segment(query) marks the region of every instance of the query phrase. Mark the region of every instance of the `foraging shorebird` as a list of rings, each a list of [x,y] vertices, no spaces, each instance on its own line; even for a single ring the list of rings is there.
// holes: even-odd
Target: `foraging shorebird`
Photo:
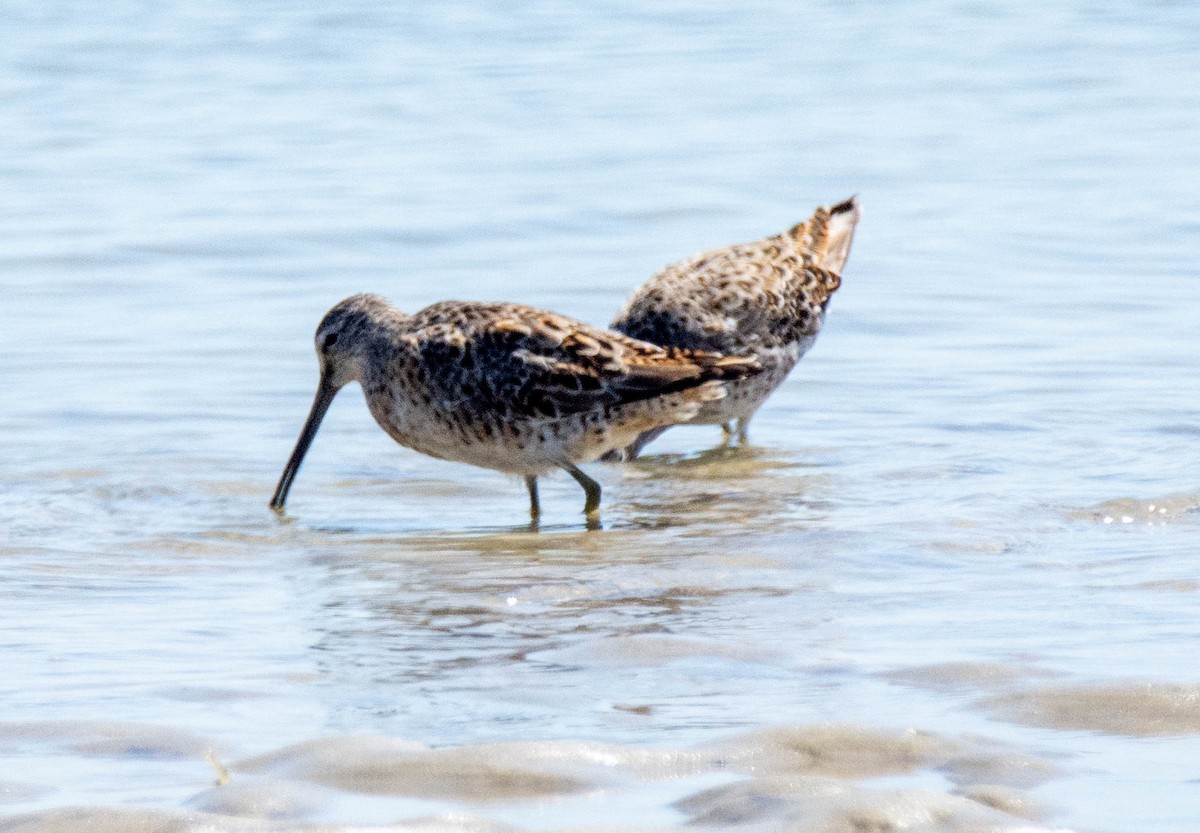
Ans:
[[[738,380],[761,369],[753,357],[728,357],[712,352],[651,345],[617,333],[607,332],[560,315],[510,303],[440,302],[408,316],[377,295],[359,294],[341,301],[324,316],[314,336],[320,367],[318,389],[308,417],[269,505],[281,511],[299,467],[335,394],[349,382],[360,382],[371,414],[385,432],[399,444],[437,458],[462,462],[523,476],[528,488],[533,521],[540,515],[536,477],[558,467],[569,472],[585,491],[585,512],[592,523],[598,518],[601,486],[576,467],[659,427],[685,421],[726,394],[723,380]]]
[[[784,233],[753,242],[707,251],[664,268],[636,290],[610,327],[631,337],[664,346],[756,358],[764,372],[729,384],[727,397],[704,404],[687,423],[722,425],[727,439],[733,436],[736,421],[738,440],[744,440],[751,417],[813,344],[822,325],[830,297],[838,288],[861,211],[855,196],[834,206],[817,208],[812,217]],[[624,457],[631,458],[670,426],[660,426],[645,432],[625,449]]]

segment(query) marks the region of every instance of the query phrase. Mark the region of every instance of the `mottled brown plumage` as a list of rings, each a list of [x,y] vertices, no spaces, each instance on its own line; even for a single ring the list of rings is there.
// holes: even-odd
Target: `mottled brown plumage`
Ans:
[[[837,290],[861,210],[854,197],[830,208],[819,207],[810,219],[781,234],[756,241],[708,251],[671,265],[654,275],[631,296],[611,327],[632,337],[660,345],[754,358],[765,368],[762,373],[730,384],[726,398],[704,405],[688,422],[699,424],[722,424],[730,434],[734,420],[743,439],[750,418],[814,342],[820,330],[831,295]],[[626,449],[626,456],[635,456],[644,445],[667,429],[661,426],[646,433]]]
[[[690,419],[705,404],[724,396],[723,381],[742,378],[760,369],[753,357],[729,357],[711,352],[648,344],[621,334],[600,330],[560,315],[510,303],[441,302],[408,316],[376,295],[355,295],[330,309],[316,331],[315,342],[321,365],[320,383],[312,410],[270,504],[279,510],[329,403],[340,388],[355,380],[362,385],[370,411],[383,430],[400,444],[429,455],[525,476],[535,518],[538,511],[536,476],[563,467],[581,483],[587,496],[586,511],[593,518],[599,509],[599,486],[575,467],[658,427]]]

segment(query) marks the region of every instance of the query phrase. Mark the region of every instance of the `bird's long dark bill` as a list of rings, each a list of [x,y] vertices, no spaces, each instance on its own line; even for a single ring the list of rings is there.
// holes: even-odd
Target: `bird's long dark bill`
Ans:
[[[271,508],[278,510],[283,508],[292,483],[326,413],[338,390],[327,383],[326,379],[322,377],[308,417],[290,458],[283,472],[270,503]]]

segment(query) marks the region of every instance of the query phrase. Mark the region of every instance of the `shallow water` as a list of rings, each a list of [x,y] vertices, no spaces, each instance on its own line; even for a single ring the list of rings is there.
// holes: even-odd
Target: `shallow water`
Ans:
[[[451,4],[385,10],[368,4],[36,5],[10,9],[0,64],[0,267],[6,300],[0,308],[0,526],[0,830],[264,830],[391,825],[420,830],[731,827],[741,830],[1193,830],[1200,811],[1200,625],[1196,283],[1200,13],[1187,4],[924,3],[807,5]],[[443,298],[520,300],[604,324],[645,275],[699,249],[773,233],[855,191],[866,213],[819,342],[753,422],[750,447],[720,449],[715,428],[673,429],[636,465],[588,467],[606,488],[603,530],[584,530],[578,486],[564,475],[543,483],[543,530],[529,533],[518,480],[397,449],[372,423],[356,389],[339,396],[279,521],[265,506],[313,395],[312,328],[331,303],[355,291],[378,291],[409,310]]]

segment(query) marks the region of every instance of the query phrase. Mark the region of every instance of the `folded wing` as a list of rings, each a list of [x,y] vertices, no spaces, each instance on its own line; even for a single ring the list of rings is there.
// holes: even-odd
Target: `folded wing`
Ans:
[[[566,317],[513,304],[467,305],[437,305],[419,313],[423,326],[411,337],[429,384],[438,390],[448,405],[529,418],[551,418],[610,408],[698,386],[713,380],[741,378],[760,369],[754,359],[728,357],[710,352],[658,347],[623,335],[600,330]]]

